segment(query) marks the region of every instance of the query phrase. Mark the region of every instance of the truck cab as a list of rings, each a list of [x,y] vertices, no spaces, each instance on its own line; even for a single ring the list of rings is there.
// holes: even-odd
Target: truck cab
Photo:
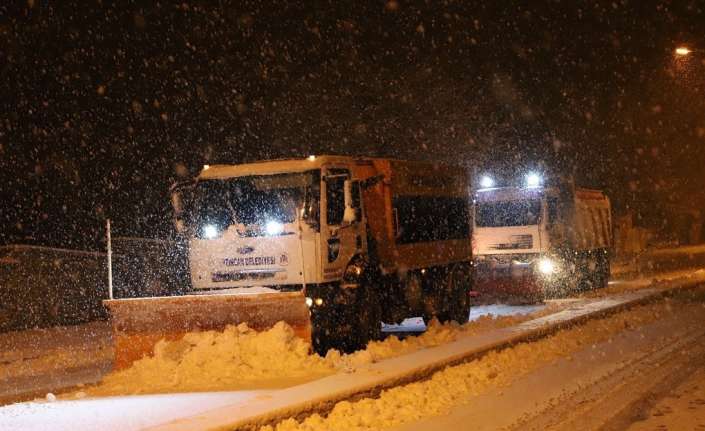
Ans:
[[[571,187],[544,187],[541,183],[530,186],[489,187],[478,189],[474,195],[473,216],[473,252],[476,271],[476,288],[479,292],[503,298],[527,300],[535,300],[591,286],[600,287],[606,285],[608,278],[611,237],[609,200],[599,191]]]
[[[188,239],[189,265],[193,291],[228,290],[233,293],[248,293],[302,290],[305,286],[320,284],[340,276],[354,254],[366,247],[361,237],[362,205],[350,160],[328,156],[295,160],[275,161],[238,165],[205,166],[188,191],[189,202],[181,208],[176,204],[176,225]]]
[[[311,156],[304,159],[279,160],[237,165],[213,165],[205,167],[193,182],[176,187],[172,196],[176,226],[186,246],[192,294],[223,294],[242,295],[299,292],[305,299],[311,314],[314,340],[332,337],[349,329],[347,337],[367,340],[379,337],[381,321],[396,322],[411,316],[437,317],[442,320],[467,321],[469,311],[468,296],[471,266],[469,199],[467,193],[469,182],[463,168],[442,167],[431,163],[341,156]]]

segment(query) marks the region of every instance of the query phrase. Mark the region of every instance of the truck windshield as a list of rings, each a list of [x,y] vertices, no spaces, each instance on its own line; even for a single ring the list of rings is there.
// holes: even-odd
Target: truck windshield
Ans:
[[[212,179],[199,182],[195,188],[187,222],[197,231],[204,225],[213,225],[223,229],[235,224],[265,226],[273,221],[284,224],[296,221],[297,211],[304,207],[304,200],[307,207],[314,206],[313,202],[318,202],[318,193],[320,173],[316,171],[269,175],[248,176],[224,179]]]
[[[535,200],[518,200],[506,201],[484,202],[478,203],[476,207],[475,224],[479,227],[492,227],[523,226],[534,225],[538,224],[540,217],[541,201],[537,199]]]

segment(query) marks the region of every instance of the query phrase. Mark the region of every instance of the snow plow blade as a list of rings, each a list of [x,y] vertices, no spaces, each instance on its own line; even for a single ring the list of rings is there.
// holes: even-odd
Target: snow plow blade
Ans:
[[[260,331],[270,328],[280,321],[284,321],[293,328],[296,335],[310,342],[311,334],[310,314],[302,292],[276,293],[191,295],[167,297],[153,297],[105,300],[104,304],[110,313],[115,345],[114,370],[128,367],[135,361],[152,354],[154,346],[160,339],[177,340],[190,331],[223,330],[226,326],[247,323],[250,328]]]

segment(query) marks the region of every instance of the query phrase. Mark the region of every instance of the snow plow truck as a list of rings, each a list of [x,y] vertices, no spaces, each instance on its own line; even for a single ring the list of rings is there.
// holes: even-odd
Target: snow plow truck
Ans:
[[[555,186],[544,186],[540,174],[528,173],[523,186],[495,187],[491,178],[485,177],[478,182],[483,187],[477,190],[474,197],[473,248],[475,267],[475,285],[473,295],[519,302],[537,302],[547,297],[560,296],[576,291],[607,286],[610,273],[610,253],[613,239],[610,201],[602,191],[576,187],[572,181],[564,181]]]
[[[399,322],[410,315],[462,323],[468,320],[472,265],[469,178],[464,168],[423,162],[337,156],[310,156],[306,159],[269,161],[248,164],[206,166],[194,180],[172,188],[176,230],[185,238],[191,284],[187,294],[164,297],[116,299],[104,301],[111,314],[116,344],[116,367],[122,368],[151,351],[159,339],[176,339],[190,331],[219,329],[244,322],[260,331],[282,320],[290,325],[297,335],[312,342],[313,349],[322,354],[332,346],[349,352],[381,336],[381,322]]]

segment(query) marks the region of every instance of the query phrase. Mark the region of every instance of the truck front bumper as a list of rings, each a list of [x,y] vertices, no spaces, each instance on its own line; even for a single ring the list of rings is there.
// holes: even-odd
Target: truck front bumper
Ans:
[[[547,273],[553,262],[539,255],[498,255],[494,256],[484,256],[480,259],[475,259],[475,272],[474,295],[481,302],[486,302],[494,300],[504,300],[524,302],[533,302],[543,299],[546,293],[550,291],[555,283],[559,282],[560,277],[558,273]]]

